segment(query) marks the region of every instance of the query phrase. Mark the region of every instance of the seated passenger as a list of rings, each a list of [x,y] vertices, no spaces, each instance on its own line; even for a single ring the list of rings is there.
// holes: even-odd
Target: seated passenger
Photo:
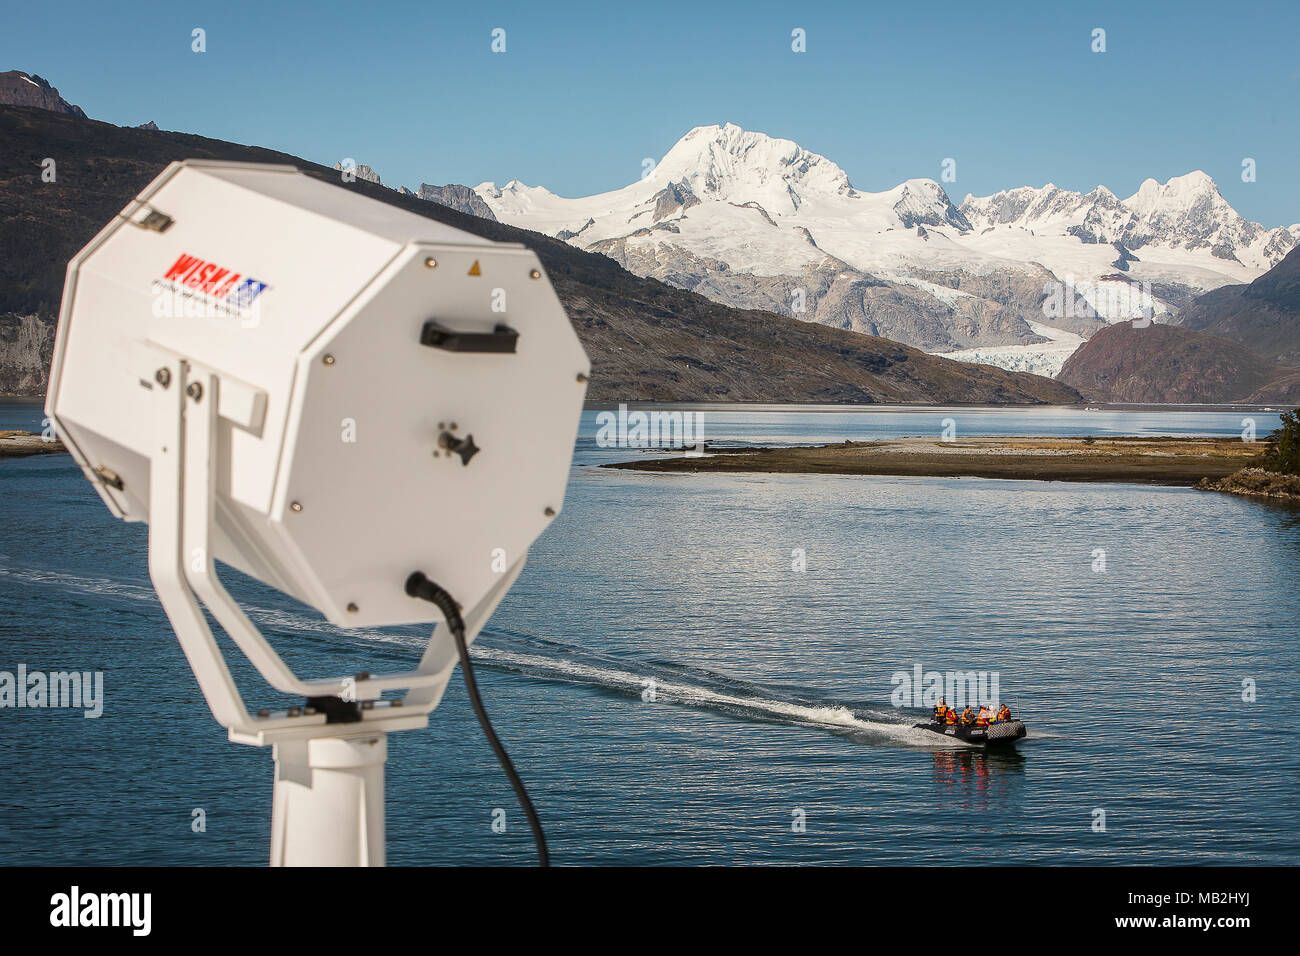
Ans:
[[[974,713],[971,707],[968,704],[964,709],[961,715],[961,726],[968,726],[974,722]]]
[[[945,700],[941,698],[934,708],[934,722],[939,723],[943,723],[948,709],[946,705]]]
[[[1004,703],[997,712],[995,719],[997,721],[1007,721],[1012,719],[1010,710]]]
[[[945,725],[956,725],[958,722],[958,715],[956,709],[951,707],[946,710],[944,721]]]
[[[986,705],[981,705],[975,722],[976,726],[988,726],[990,721],[991,713],[990,709]]]

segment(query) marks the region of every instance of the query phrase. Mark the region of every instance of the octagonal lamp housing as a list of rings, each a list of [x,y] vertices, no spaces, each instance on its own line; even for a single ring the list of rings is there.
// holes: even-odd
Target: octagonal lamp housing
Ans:
[[[171,386],[157,356],[172,355],[214,373],[218,381],[211,556],[317,608],[334,624],[346,627],[432,621],[438,609],[404,593],[408,573],[422,569],[467,608],[477,605],[561,510],[589,367],[588,360],[534,252],[519,244],[496,243],[307,176],[291,167],[187,160],[171,165],[73,259],[68,270],[46,408],[61,437],[114,514],[128,521],[149,521],[150,458],[159,452],[150,392]]]

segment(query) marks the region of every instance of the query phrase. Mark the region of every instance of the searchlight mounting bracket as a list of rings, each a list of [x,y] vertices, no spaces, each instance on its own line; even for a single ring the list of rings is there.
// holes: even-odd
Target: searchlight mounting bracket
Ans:
[[[388,732],[427,727],[428,714],[439,704],[458,659],[456,647],[444,624],[436,624],[414,671],[303,680],[293,673],[223,586],[216,573],[211,544],[216,498],[218,420],[223,418],[236,427],[257,430],[266,397],[243,382],[152,343],[140,343],[133,354],[141,385],[151,391],[153,450],[150,467],[148,564],[152,582],[210,709],[233,743],[272,747],[275,761],[271,865],[383,865],[385,861],[383,775]],[[205,606],[270,687],[289,695],[354,702],[359,719],[339,720],[333,707],[296,707],[250,714],[204,615]],[[467,642],[471,644],[521,572],[527,552],[510,566],[493,589],[464,616]],[[406,691],[400,698],[381,699],[385,691]]]

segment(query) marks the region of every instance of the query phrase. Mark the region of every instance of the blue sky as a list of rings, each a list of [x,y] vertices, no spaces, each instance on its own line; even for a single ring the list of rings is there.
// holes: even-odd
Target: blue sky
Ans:
[[[1144,180],[1205,169],[1241,214],[1270,226],[1300,223],[1300,4],[1279,2],[1215,3],[1013,3],[646,3],[271,3],[138,3],[65,2],[8,4],[0,44],[0,68],[40,73],[94,118],[128,126],[154,119],[161,127],[278,149],[326,164],[348,156],[374,167],[390,185],[520,179],[571,196],[617,188],[638,178],[643,157],[659,157],[693,126],[727,122],[794,140],[840,164],[858,188],[879,191],[911,177],[939,178],[943,159],[956,159],[957,182],[944,183],[953,199],[1048,181],[1086,191],[1101,182],[1124,198]],[[207,53],[191,52],[191,29],[206,29]],[[807,53],[791,52],[791,30],[806,30]],[[506,29],[506,53],[491,52],[491,30]],[[1092,30],[1105,29],[1107,52],[1092,53]],[[1256,160],[1257,181],[1242,182],[1241,163]]]

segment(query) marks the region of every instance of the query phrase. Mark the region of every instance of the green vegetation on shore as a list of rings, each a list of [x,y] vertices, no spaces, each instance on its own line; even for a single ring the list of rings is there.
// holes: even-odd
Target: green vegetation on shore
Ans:
[[[1300,475],[1300,410],[1292,410],[1281,415],[1281,428],[1270,435],[1267,440],[1269,444],[1262,456],[1262,465],[1266,470],[1287,475]]]

